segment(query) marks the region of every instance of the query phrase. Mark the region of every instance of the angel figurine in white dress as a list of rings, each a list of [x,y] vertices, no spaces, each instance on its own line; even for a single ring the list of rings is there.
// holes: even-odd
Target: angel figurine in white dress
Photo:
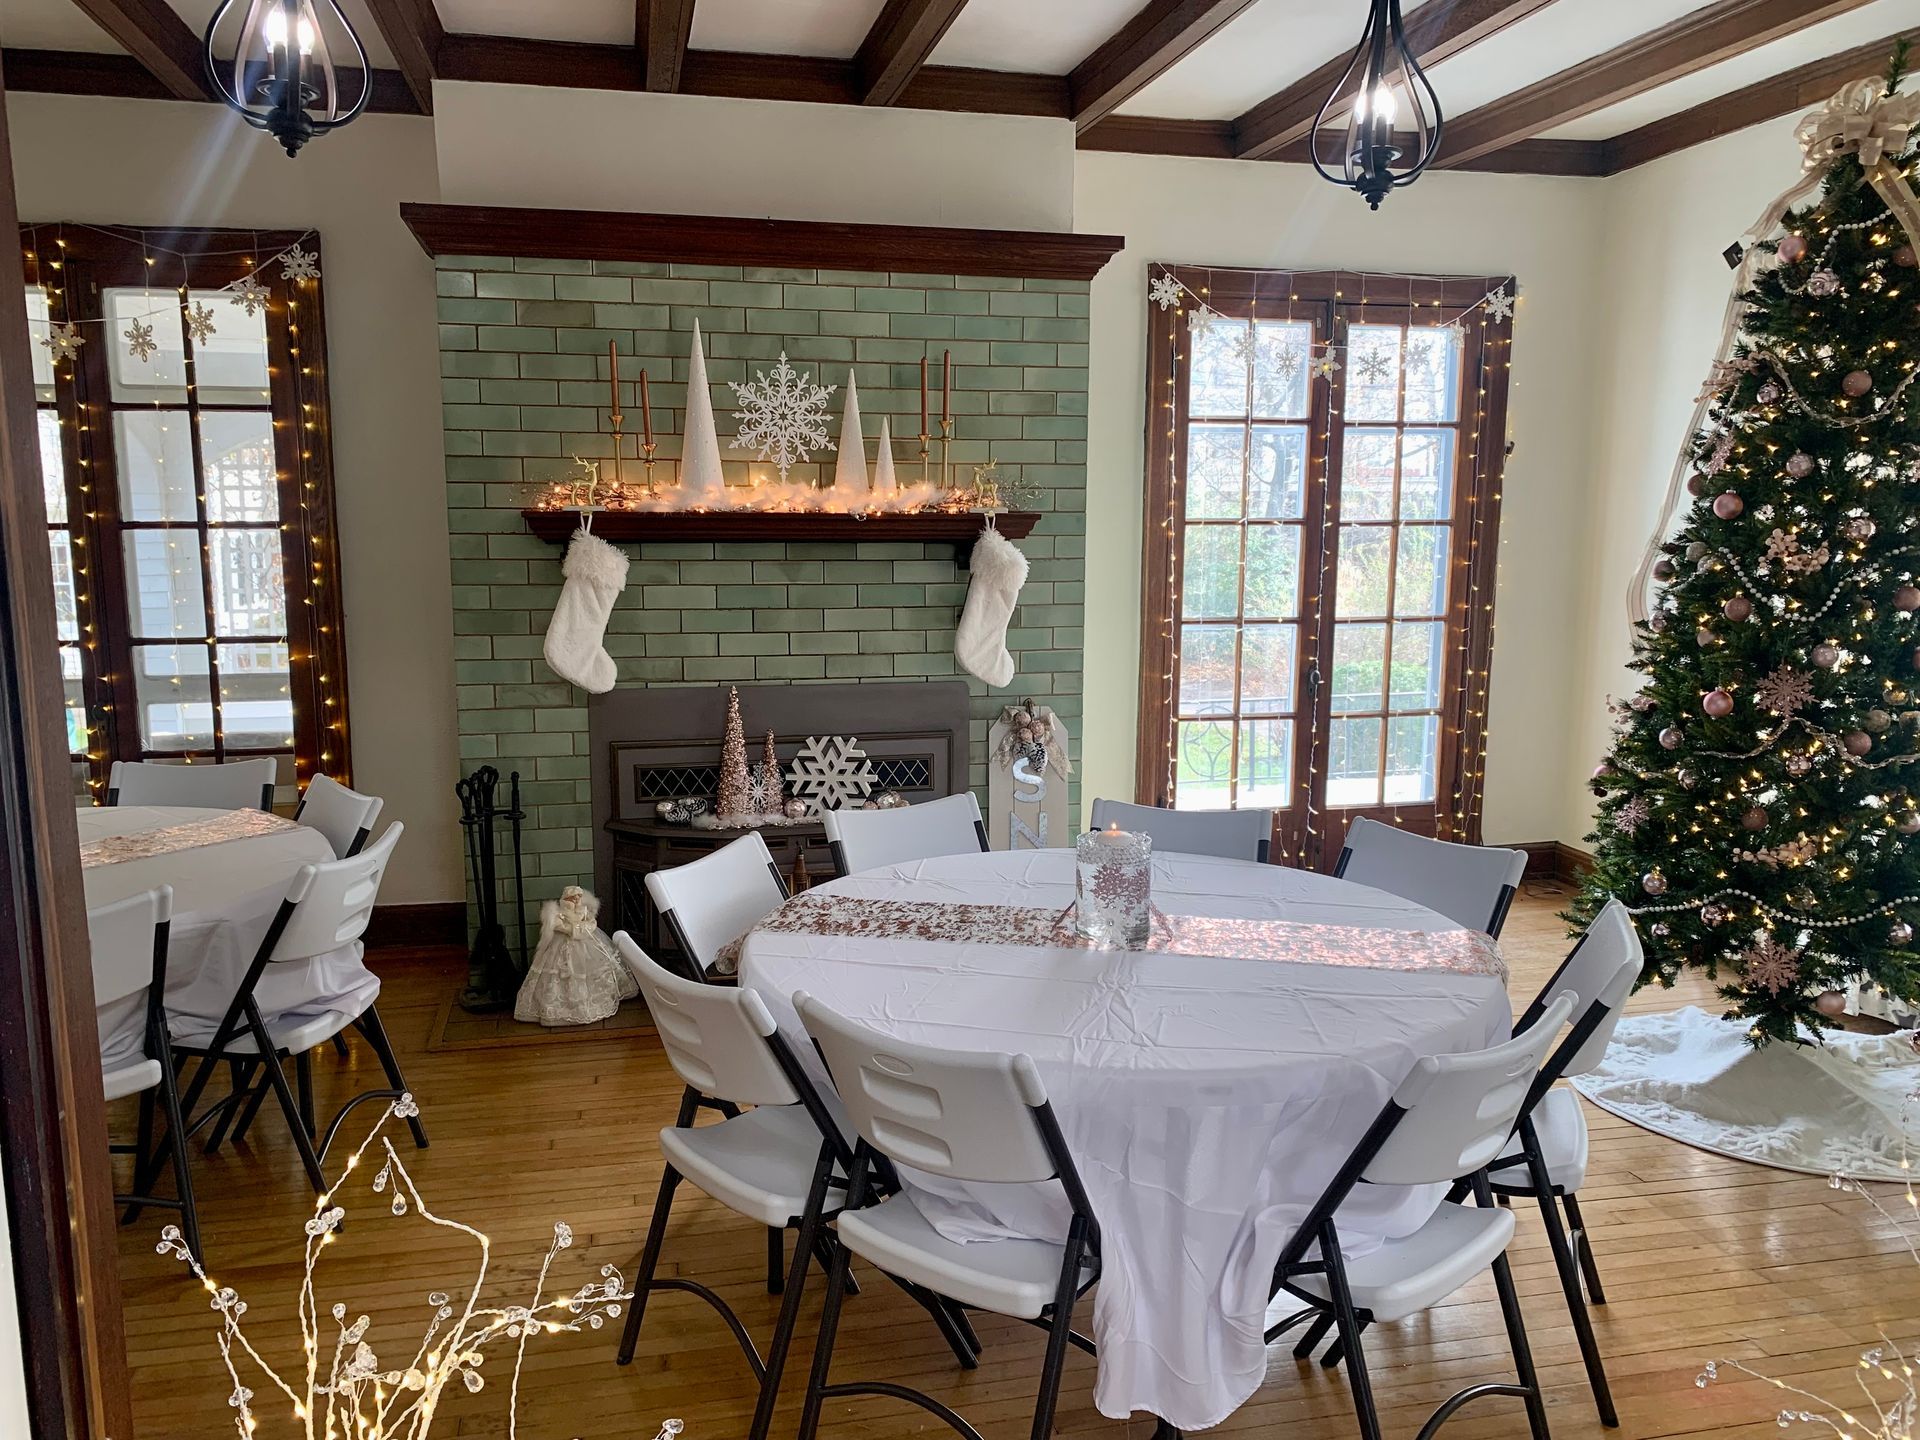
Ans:
[[[545,902],[541,910],[541,939],[518,994],[514,1013],[517,1020],[551,1026],[588,1024],[614,1016],[621,1002],[638,994],[637,983],[597,924],[599,899],[579,886],[567,886],[559,900]]]

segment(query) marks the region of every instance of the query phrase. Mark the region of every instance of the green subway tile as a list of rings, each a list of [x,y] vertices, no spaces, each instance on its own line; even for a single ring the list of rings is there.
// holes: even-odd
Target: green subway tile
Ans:
[[[892,657],[885,655],[827,655],[824,675],[829,679],[862,679],[888,676],[893,673]]]
[[[886,584],[863,584],[858,587],[859,602],[862,607],[912,605],[925,603],[925,591],[923,585],[890,583]]]
[[[889,333],[891,317],[884,313],[865,313],[829,310],[818,312],[818,329],[821,334],[869,337],[886,337]],[[793,311],[784,312],[793,317]]]
[[[535,773],[538,781],[555,780],[590,780],[590,759],[587,755],[543,758],[537,762]]]
[[[558,434],[487,432],[482,437],[484,452],[490,455],[560,458],[564,453]]]
[[[446,270],[485,270],[510,271],[514,268],[512,258],[468,255],[442,255],[435,258],[436,268]]]
[[[454,584],[525,584],[528,578],[528,564],[524,561],[498,560],[460,560],[451,563],[451,577]]]
[[[500,737],[498,754],[502,760],[525,759],[570,754],[573,750],[573,736],[569,734],[544,733],[540,734],[527,733]]]
[[[671,309],[668,305],[653,303],[596,302],[592,306],[592,325],[597,328],[632,332],[642,330],[658,330],[667,328],[671,318]],[[622,351],[630,351],[633,345],[630,332]],[[605,354],[606,343],[603,339],[598,347],[598,353]]]
[[[718,637],[718,653],[723,656],[758,656],[787,654],[789,650],[789,637],[784,633],[762,632],[727,634]]]
[[[683,678],[685,665],[702,662],[693,659],[685,660],[677,658],[625,658],[616,662],[617,679],[626,683],[677,682]],[[690,679],[699,677],[685,676]]]
[[[890,623],[895,630],[939,630],[952,628],[957,623],[955,614],[951,606],[925,606],[921,607],[904,607],[893,610]]]
[[[475,295],[475,277],[471,272],[449,271],[442,270],[436,272],[436,295],[443,296],[469,298]]]
[[[786,589],[784,585],[743,584],[714,586],[718,598],[708,603],[717,603],[721,608],[732,609],[739,608],[750,609],[784,606],[786,599]]]
[[[712,658],[689,659],[684,662],[685,678],[690,681],[739,682],[749,681],[755,678],[754,661],[751,657],[722,657]]]
[[[524,661],[480,660],[455,660],[455,677],[457,683],[483,684],[523,684],[530,680],[529,665]]]
[[[552,708],[544,708],[535,710],[535,732],[585,732],[587,720],[585,708],[560,706]]]
[[[1023,338],[1022,321],[1016,317],[998,317],[962,315],[956,318],[956,337],[963,339],[994,341],[1017,341]]]
[[[827,583],[838,584],[870,582],[885,582],[893,579],[891,563],[877,560],[852,560],[828,558],[824,567],[824,578]],[[844,554],[844,546],[834,547]]]
[[[514,430],[520,428],[520,410],[511,406],[451,404],[443,406],[444,423],[450,428],[484,430]]]
[[[1090,316],[1090,300],[1088,295],[1063,295],[1058,296],[1058,312],[1061,317],[1078,317],[1085,318]]]
[[[879,630],[858,632],[859,653],[872,654],[898,654],[927,651],[927,640],[925,632]]]
[[[897,582],[950,582],[954,580],[956,568],[954,560],[900,561],[893,564],[892,581]],[[863,592],[862,600],[872,603]],[[869,587],[862,587],[864,592]]]
[[[503,708],[510,707],[538,708],[543,707],[570,707],[573,697],[572,685],[561,682],[539,684],[501,685],[496,687],[496,704]],[[584,712],[569,708],[565,713],[577,716],[584,727]]]
[[[829,363],[844,363],[853,361],[855,341],[851,338],[826,336],[816,337],[792,337],[786,348],[790,358],[796,362],[803,361]]]
[[[895,656],[895,672],[900,675],[931,676],[949,676],[959,673],[956,661],[951,653],[929,653],[925,654],[900,654]]]
[[[1086,320],[1070,319],[1052,319],[1044,317],[1029,317],[1022,320],[1022,337],[1028,341],[1051,341],[1084,344],[1088,338],[1088,326]]]
[[[753,580],[758,584],[789,583],[818,583],[822,578],[822,562],[784,559],[778,560],[755,561],[753,565]]]
[[[556,349],[555,332],[548,328],[502,325],[481,325],[477,330],[479,348],[485,350],[525,352],[551,352]]]
[[[709,585],[650,585],[643,588],[642,603],[652,609],[685,609],[712,608],[716,603],[716,589]]]
[[[1053,366],[1058,358],[1056,345],[1022,342],[1001,342],[990,345],[990,362],[995,365],[1042,366]]]
[[[595,378],[596,366],[593,354],[533,354],[521,358],[519,372],[523,377],[560,380],[585,381]]]
[[[464,760],[490,760],[498,757],[498,741],[493,735],[461,735],[459,739],[459,756]]]
[[[855,292],[854,308],[860,311],[898,313],[924,313],[926,304],[924,292],[877,287],[859,287]]]
[[[986,316],[989,312],[990,301],[987,293],[955,290],[930,292],[925,296],[927,314],[931,315]]]
[[[562,276],[555,281],[555,299],[566,301],[629,303],[633,298],[631,281],[625,277],[598,275]]]
[[[817,632],[824,629],[824,611],[819,609],[770,608],[751,612],[752,628],[757,631]]]
[[[745,331],[745,308],[677,304],[670,307],[670,325],[676,331],[689,333],[696,319],[704,332]]]
[[[469,346],[466,351],[452,351],[443,353],[441,359],[441,373],[445,376],[474,377],[511,377],[520,373],[519,357],[509,353],[484,353],[475,351]]]
[[[818,633],[800,633],[789,636],[791,652],[796,655],[829,655],[852,654],[857,651],[858,643],[857,635],[851,632],[835,631],[826,631]]]
[[[774,361],[788,344],[783,334],[742,334],[716,333],[710,337],[709,355],[716,358],[733,358],[769,362]]]
[[[516,306],[513,301],[501,299],[457,299],[448,298],[439,300],[437,308],[440,321],[451,324],[514,324],[517,318]]]
[[[710,303],[715,305],[766,308],[778,308],[783,306],[783,286],[773,283],[715,282],[710,287]]]
[[[551,275],[516,273],[484,273],[476,276],[476,294],[483,298],[495,297],[516,300],[552,300],[555,294],[554,279]]]
[[[648,541],[641,544],[640,553],[645,559],[672,560],[710,560],[716,557],[714,546],[706,542],[666,542]]]
[[[514,257],[513,268],[518,271],[563,275],[583,275],[591,273],[592,261],[582,259],[565,259]]]
[[[705,305],[710,296],[710,284],[705,281],[680,278],[670,279],[641,279],[632,281],[633,300],[639,303]]]
[[[558,403],[558,384],[551,379],[489,379],[479,383],[480,394],[485,403],[491,405],[550,405]]]
[[[474,326],[457,324],[441,323],[439,327],[439,344],[442,351],[455,351],[474,350],[477,346],[477,333]]]
[[[956,338],[957,317],[950,315],[911,313],[892,313],[890,320],[891,335],[900,338],[927,340],[942,340]]]
[[[750,631],[754,625],[754,616],[751,611],[708,610],[685,612],[679,616],[680,627],[690,633],[724,633]]]
[[[900,272],[894,272],[887,277],[889,283],[895,286],[935,290],[953,290],[955,286],[955,277],[948,274],[924,274]]]
[[[442,397],[443,404],[456,404],[478,403],[481,397],[479,381],[474,379],[443,378],[441,384]]]
[[[667,277],[672,267],[663,262],[596,260],[593,265],[594,273],[601,275],[635,277]]]
[[[829,584],[807,585],[802,584],[787,586],[787,605],[797,608],[822,608],[854,606],[858,601],[858,587],[852,584]]]
[[[657,657],[710,657],[720,653],[718,642],[722,637],[711,634],[693,634],[678,633],[648,636],[645,647],[646,654]]]
[[[818,271],[811,269],[768,267],[745,267],[742,277],[747,282],[812,283],[816,280]]]
[[[755,578],[753,562],[730,561],[691,561],[680,564],[680,577],[688,583],[723,584],[748,584]]]
[[[746,329],[751,334],[781,337],[792,335],[812,335],[820,332],[823,312],[749,308],[746,312]]]
[[[674,277],[714,281],[740,281],[744,275],[741,267],[675,262],[671,265]]]
[[[966,290],[995,291],[1021,291],[1024,287],[1024,281],[1017,277],[969,276],[956,276],[955,281],[957,289]]]
[[[1016,293],[996,293],[991,296],[989,310],[994,316],[1051,317],[1058,314],[1058,298],[1052,294]]]
[[[499,709],[465,712],[459,718],[459,727],[462,733],[492,733],[497,735],[516,733],[531,733],[534,728],[534,710],[522,708],[518,709]]]
[[[1045,390],[1086,391],[1088,372],[1084,369],[1034,367],[1027,370],[1023,382],[1028,388]]]
[[[785,308],[848,311],[856,309],[856,293],[853,287],[798,284],[787,284],[783,291],[783,304]]]
[[[517,320],[524,325],[546,325],[576,327],[595,324],[595,307],[587,302],[559,301],[522,301],[517,303]]]

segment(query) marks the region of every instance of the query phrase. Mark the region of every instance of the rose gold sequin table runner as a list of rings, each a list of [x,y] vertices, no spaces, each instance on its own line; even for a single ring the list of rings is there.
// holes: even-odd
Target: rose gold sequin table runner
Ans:
[[[83,868],[90,869],[274,834],[297,828],[294,823],[263,811],[234,811],[134,833],[103,836],[83,845],[80,852]]]

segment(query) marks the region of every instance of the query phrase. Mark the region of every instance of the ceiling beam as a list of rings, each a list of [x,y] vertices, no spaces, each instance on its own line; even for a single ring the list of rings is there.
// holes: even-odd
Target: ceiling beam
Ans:
[[[1074,121],[1081,132],[1100,122],[1250,6],[1253,0],[1151,0],[1077,66],[1069,77]]]
[[[1239,115],[1234,122],[1237,158],[1267,160],[1308,135],[1322,104],[1345,76],[1353,55],[1349,50]],[[1439,64],[1548,6],[1553,0],[1462,0],[1456,4],[1422,4],[1404,20],[1407,42],[1422,67]],[[1344,116],[1344,106],[1333,114]]]
[[[853,57],[859,103],[886,107],[898,102],[921,67],[925,65],[937,43],[962,10],[967,0],[888,0]]]
[[[639,51],[644,90],[672,94],[681,88],[682,72],[688,50],[695,0],[636,0],[635,44]]]
[[[8,48],[0,52],[0,67],[4,67],[8,90],[18,93],[41,93],[160,100],[209,101],[212,97],[202,92],[184,97],[173,93],[133,57],[119,53],[69,52]],[[368,112],[419,116],[422,112],[398,71],[375,70]],[[343,95],[358,95],[360,71],[343,68],[336,73]]]
[[[1862,6],[1869,0],[1718,0],[1597,57],[1571,67],[1447,122],[1435,165],[1453,168],[1708,67]]]
[[[432,0],[366,0],[367,6],[393,54],[410,91],[423,113],[431,114],[433,105],[433,80],[438,72],[439,54],[446,35]]]
[[[112,37],[127,52],[176,99],[201,99],[206,95],[201,41],[165,0],[73,0],[76,5]]]
[[[1844,83],[1884,71],[1888,58],[1899,39],[1912,37],[1912,31],[1894,34],[1848,51],[1751,84],[1602,142],[1607,152],[1606,175],[1638,167],[1660,157],[1825,101]]]

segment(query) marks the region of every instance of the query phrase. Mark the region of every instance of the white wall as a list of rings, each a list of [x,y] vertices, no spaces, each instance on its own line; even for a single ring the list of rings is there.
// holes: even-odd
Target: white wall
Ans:
[[[1596,273],[1605,187],[1592,181],[1437,172],[1388,200],[1379,213],[1300,166],[1083,153],[1076,168],[1076,228],[1124,234],[1129,243],[1093,283],[1090,393],[1086,697],[1082,794],[1132,796],[1138,705],[1147,267],[1150,262],[1291,269],[1338,268],[1433,274],[1515,274],[1521,297],[1513,345],[1509,417],[1515,446],[1504,485],[1485,824],[1490,841],[1536,841],[1562,836],[1571,715],[1570,613],[1587,551],[1581,539],[1594,415],[1595,333],[1608,320]]]
[[[432,265],[397,217],[400,201],[438,198],[432,123],[419,118],[370,116],[313,143],[295,161],[220,106],[12,93],[7,100],[20,213],[24,220],[319,230],[321,242],[348,654],[350,736],[358,785],[387,799],[383,819],[406,821],[409,830],[383,888],[383,903],[452,899],[463,893],[452,787],[457,775],[452,668],[451,601]]]

